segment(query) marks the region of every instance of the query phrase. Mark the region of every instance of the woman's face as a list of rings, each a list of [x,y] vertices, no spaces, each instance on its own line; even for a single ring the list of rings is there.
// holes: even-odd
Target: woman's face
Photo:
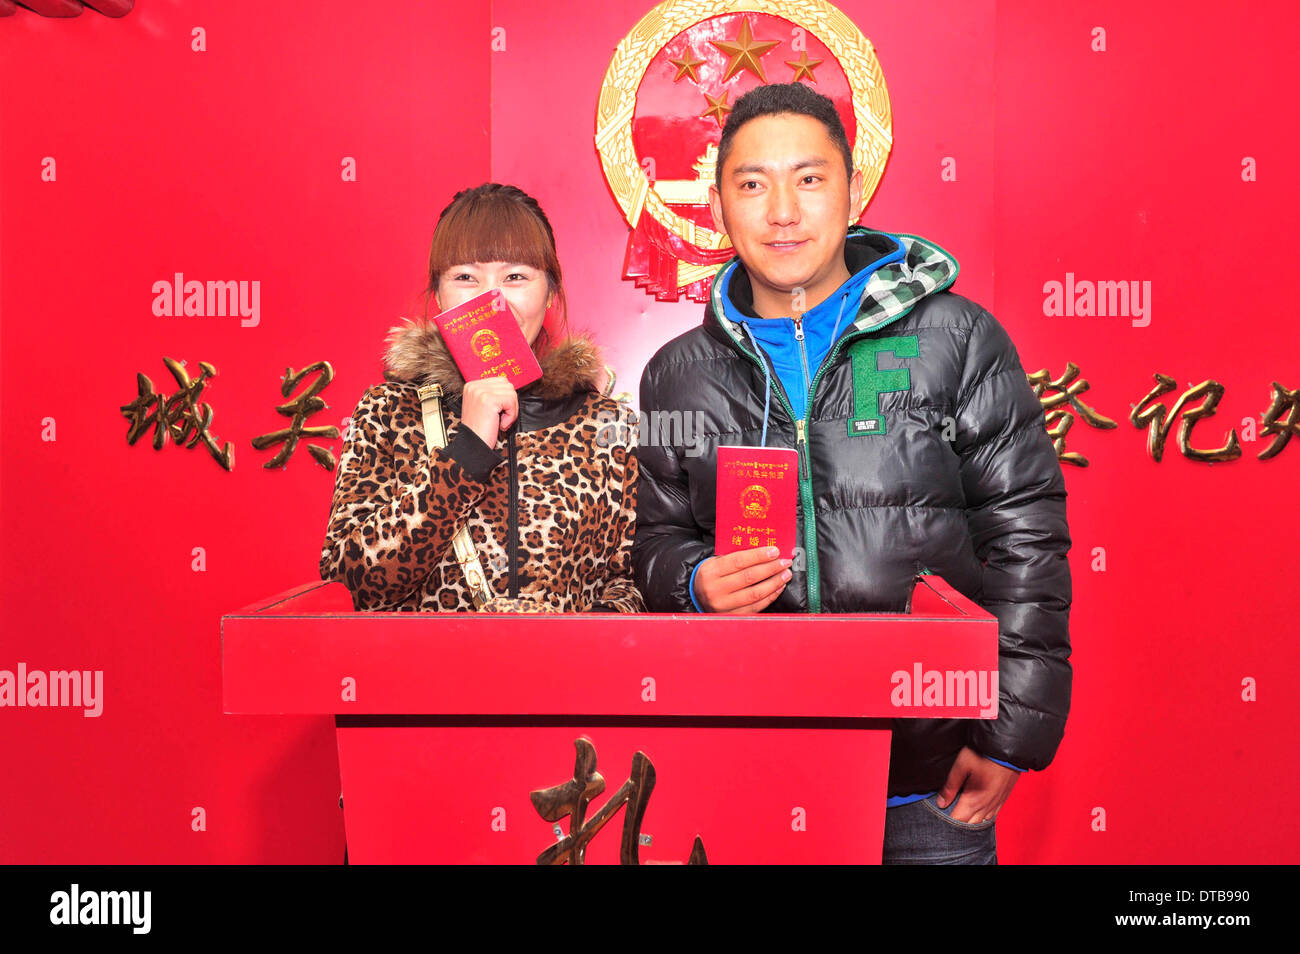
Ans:
[[[482,293],[497,287],[500,291],[531,346],[543,326],[543,320],[551,299],[548,280],[544,272],[531,266],[500,262],[460,264],[449,268],[440,277],[436,297],[440,311],[446,311]]]

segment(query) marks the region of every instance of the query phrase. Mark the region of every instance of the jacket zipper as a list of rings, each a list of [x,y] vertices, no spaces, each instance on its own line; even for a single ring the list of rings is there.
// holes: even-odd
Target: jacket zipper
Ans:
[[[509,498],[507,552],[509,562],[508,593],[511,598],[517,598],[519,589],[517,552],[518,548],[518,492],[516,437],[517,423],[509,429],[507,436],[508,456]]]
[[[810,377],[801,316],[794,318],[795,336],[798,343],[803,371],[803,382],[805,403],[805,416],[796,421],[796,442],[801,468],[799,484],[800,504],[804,514],[805,564],[806,568],[805,581],[810,612],[820,612],[820,585],[819,562],[816,544],[816,531],[811,476],[811,466],[807,440],[807,428],[808,412],[811,408]]]
[[[811,378],[808,365],[805,344],[805,338],[802,326],[802,316],[794,318],[795,334],[800,353],[803,371],[803,384],[806,398]]]
[[[804,419],[796,416],[777,376],[772,375],[770,387],[796,428],[796,447],[800,469],[799,494],[802,509],[804,513],[804,539],[806,574],[805,578],[810,612],[820,612],[820,599],[818,559],[816,544],[815,518],[813,508],[810,460]],[[750,351],[723,325],[724,329],[742,354],[749,358],[760,370],[764,368],[762,361]]]
[[[810,572],[807,582],[810,612],[820,612],[820,577],[816,546],[816,532],[815,521],[811,521],[811,544],[806,544],[809,554],[807,561]],[[843,335],[833,344],[830,352],[814,377],[808,394],[808,409],[812,407],[818,383],[827,369],[831,367],[845,343],[866,336],[870,331],[860,331]],[[807,481],[800,481],[800,490],[805,502],[806,513],[812,513],[812,498],[811,473],[809,472]],[[808,528],[810,521],[805,520],[805,536],[809,537]],[[806,455],[810,456],[805,433],[804,442]]]

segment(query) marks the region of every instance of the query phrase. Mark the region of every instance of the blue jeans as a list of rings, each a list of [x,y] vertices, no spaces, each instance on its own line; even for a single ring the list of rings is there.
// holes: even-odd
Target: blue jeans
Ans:
[[[958,821],[950,817],[957,798],[943,810],[938,807],[936,795],[885,811],[883,864],[920,865],[943,864],[997,864],[995,819],[978,824]]]

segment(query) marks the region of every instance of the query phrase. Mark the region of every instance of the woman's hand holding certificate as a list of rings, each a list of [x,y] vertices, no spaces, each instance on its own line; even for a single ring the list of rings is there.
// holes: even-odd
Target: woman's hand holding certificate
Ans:
[[[464,425],[477,434],[488,448],[495,448],[500,432],[509,428],[518,416],[518,395],[516,390],[505,377],[492,377],[466,382],[463,392],[462,419]]]

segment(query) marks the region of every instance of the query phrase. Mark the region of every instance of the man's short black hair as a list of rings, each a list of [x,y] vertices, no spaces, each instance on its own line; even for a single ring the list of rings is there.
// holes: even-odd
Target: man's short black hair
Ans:
[[[851,178],[853,173],[852,153],[842,121],[836,108],[830,99],[799,82],[780,84],[770,84],[759,86],[740,97],[729,113],[720,138],[714,184],[721,190],[723,166],[730,151],[734,137],[741,127],[750,120],[767,115],[796,114],[809,116],[822,122],[831,140],[838,148],[843,156],[847,177]]]

